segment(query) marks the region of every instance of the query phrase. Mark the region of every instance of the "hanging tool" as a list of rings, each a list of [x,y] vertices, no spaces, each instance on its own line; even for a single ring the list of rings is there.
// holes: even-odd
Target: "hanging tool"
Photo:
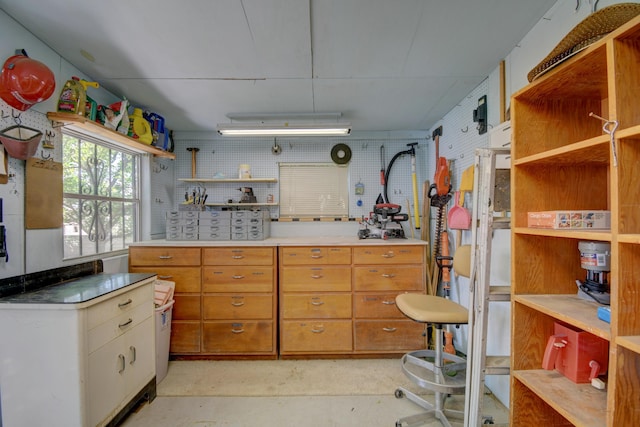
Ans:
[[[432,136],[435,142],[436,162],[437,166],[434,178],[434,183],[430,186],[429,191],[430,205],[437,208],[434,238],[434,246],[432,259],[436,259],[436,257],[442,255],[441,250],[440,238],[444,227],[444,210],[446,206],[451,198],[451,183],[447,159],[439,156],[439,138],[442,134],[442,127],[440,126],[433,131]]]
[[[381,163],[380,176],[380,183],[383,187],[385,184],[385,166],[384,149],[384,145],[381,145],[380,148]]]
[[[445,229],[441,234],[441,239],[442,255],[437,258],[439,270],[439,284],[442,288],[442,293],[443,297],[449,299],[450,295],[450,273],[453,258],[450,255],[449,250],[448,233]],[[455,354],[455,349],[453,345],[453,334],[451,331],[451,325],[447,325],[444,333],[445,337],[445,341],[444,352],[451,354]]]
[[[186,149],[191,152],[192,159],[191,162],[191,178],[194,179],[196,178],[196,154],[199,150],[199,148],[194,147],[190,147]]]
[[[415,228],[420,230],[420,219],[418,195],[416,168],[416,161],[415,146],[419,144],[415,142],[407,144],[409,149],[397,153],[393,156],[385,173],[384,182],[384,199],[386,203],[389,203],[388,193],[387,191],[389,180],[389,174],[396,159],[401,156],[407,154],[411,156],[412,180],[414,204]]]

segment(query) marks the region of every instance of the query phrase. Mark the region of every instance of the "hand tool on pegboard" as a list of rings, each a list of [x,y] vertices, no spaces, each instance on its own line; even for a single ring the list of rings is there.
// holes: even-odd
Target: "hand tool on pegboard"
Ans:
[[[196,154],[199,150],[199,148],[195,147],[188,147],[187,150],[191,152],[191,178],[194,179],[196,178]]]

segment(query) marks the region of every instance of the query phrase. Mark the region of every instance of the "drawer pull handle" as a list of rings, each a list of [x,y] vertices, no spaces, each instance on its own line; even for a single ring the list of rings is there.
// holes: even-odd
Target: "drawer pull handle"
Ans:
[[[320,327],[315,328],[317,327],[312,328],[311,331],[313,333],[323,333],[325,329],[324,328],[323,326],[318,326]]]
[[[382,254],[382,257],[385,258],[393,258],[395,256],[393,252],[389,252],[385,254]]]
[[[320,275],[312,275],[311,278],[314,279],[320,279],[324,276]]]
[[[310,257],[313,259],[320,259],[324,257],[321,255],[311,255]]]
[[[232,259],[242,259],[245,257],[242,255],[236,255],[232,256]]]
[[[170,275],[162,275],[157,277],[160,279],[163,280],[171,279],[174,276]]]
[[[126,364],[125,360],[125,356],[121,354],[119,354],[118,357],[120,361],[120,368],[118,371],[119,374],[121,374],[124,372]]]
[[[117,325],[120,327],[118,328],[123,328],[131,324],[133,321],[130,317],[127,322]]]
[[[324,302],[322,301],[313,300],[312,299],[311,304],[315,306],[319,306],[324,305]]]
[[[133,300],[129,299],[126,301],[118,304],[119,309],[120,308],[123,308],[132,303],[132,301]]]
[[[382,274],[382,277],[387,278],[393,278],[397,275],[393,274]]]
[[[230,304],[235,307],[239,307],[244,306],[245,302],[243,301],[237,302],[235,301]]]
[[[386,300],[385,300],[381,302],[383,303],[381,304],[386,305],[395,305],[395,301],[391,300],[392,301]]]
[[[385,327],[384,326],[383,331],[388,332],[394,332],[398,329],[397,328],[391,327]]]
[[[130,350],[132,359],[131,358],[130,364],[133,364],[136,360],[136,348],[134,346],[130,346]]]
[[[162,255],[157,258],[164,260],[171,259],[172,259],[172,256],[170,255]]]
[[[243,279],[246,277],[243,275],[235,275],[231,277],[234,279]]]
[[[244,333],[244,329],[232,329],[231,332],[235,334],[237,334]]]

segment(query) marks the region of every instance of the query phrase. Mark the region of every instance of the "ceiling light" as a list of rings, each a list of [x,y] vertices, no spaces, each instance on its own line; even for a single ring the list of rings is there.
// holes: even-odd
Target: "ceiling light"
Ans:
[[[220,135],[227,136],[345,136],[350,134],[351,128],[351,123],[300,124],[292,123],[276,124],[261,123],[257,124],[219,124],[217,130]]]

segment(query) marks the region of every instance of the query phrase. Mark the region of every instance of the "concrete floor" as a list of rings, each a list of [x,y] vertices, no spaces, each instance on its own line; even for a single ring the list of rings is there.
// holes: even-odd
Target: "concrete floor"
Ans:
[[[388,370],[389,379],[382,372],[388,361],[380,360],[338,361],[293,362],[275,361],[272,369],[265,369],[264,362],[234,362],[230,365],[210,361],[210,367],[203,367],[202,363],[171,362],[168,375],[158,386],[158,397],[150,404],[146,403],[135,409],[123,423],[121,427],[218,427],[222,426],[245,427],[292,427],[296,426],[313,427],[394,427],[399,418],[423,412],[422,408],[405,398],[395,398],[394,393],[396,386],[406,384],[406,379],[397,365],[392,360]],[[316,374],[318,367],[326,367],[325,363],[331,364],[327,372],[341,370],[343,363],[354,376],[342,375],[339,381],[344,387],[334,387],[329,395],[319,395],[314,391],[308,392],[310,387],[297,388],[296,377],[304,384],[320,382]],[[287,376],[285,381],[277,384],[278,390],[269,395],[256,395],[255,390],[263,380],[273,381],[273,372],[284,366],[291,371],[291,363],[295,363],[296,376]],[[508,421],[508,410],[491,395],[487,394],[484,401],[484,413],[492,416],[496,424],[505,425]],[[358,366],[377,368],[380,387],[376,388],[363,382]],[[226,393],[223,384],[215,384],[217,378],[222,378],[221,383],[235,382],[243,383],[247,376],[256,378],[255,382],[246,384],[245,391],[236,388]],[[447,399],[446,408],[459,409],[464,408],[464,395],[455,395]],[[210,389],[203,388],[195,383],[198,372],[204,383],[214,383]],[[237,372],[237,378],[212,373],[221,367],[226,372]],[[439,421],[435,420],[423,426],[442,426]],[[433,401],[433,394],[425,394],[426,400]],[[186,387],[187,383],[193,383],[194,387]],[[453,426],[463,426],[461,421]]]

